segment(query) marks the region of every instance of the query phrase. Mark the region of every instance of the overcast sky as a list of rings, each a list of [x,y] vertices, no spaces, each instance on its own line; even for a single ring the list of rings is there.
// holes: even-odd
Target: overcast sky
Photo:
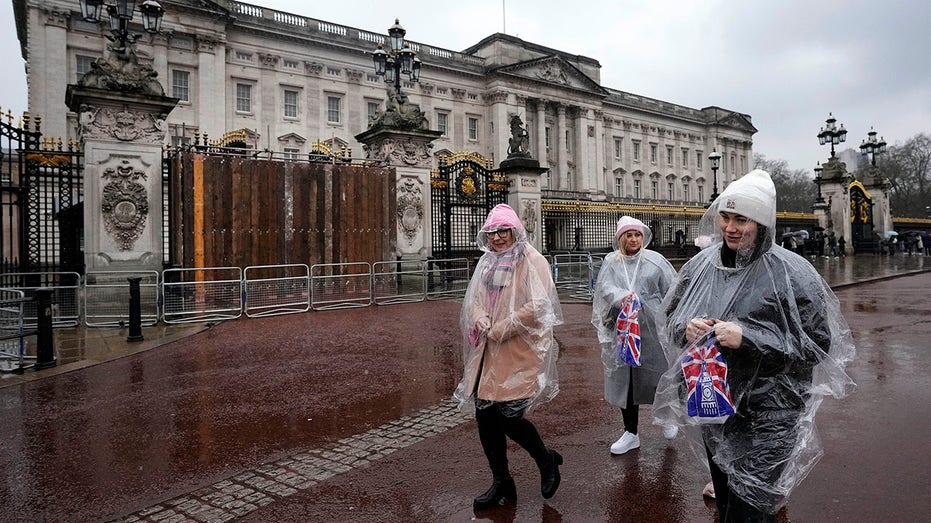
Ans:
[[[759,131],[754,137],[754,151],[773,159],[786,159],[793,169],[810,169],[829,155],[828,146],[819,146],[816,135],[830,112],[849,130],[847,146],[857,147],[873,125],[889,144],[901,143],[917,133],[931,131],[931,3],[926,0],[843,1],[759,0],[586,0],[575,2],[540,0],[474,0],[446,2],[436,0],[312,2],[305,0],[254,0],[254,4],[383,34],[398,16],[410,40],[459,51],[496,32],[505,32],[530,42],[599,60],[604,86],[695,108],[715,105],[749,114]],[[19,114],[26,106],[24,69],[12,19],[12,1],[0,0],[0,43],[3,80],[0,84],[0,106]]]

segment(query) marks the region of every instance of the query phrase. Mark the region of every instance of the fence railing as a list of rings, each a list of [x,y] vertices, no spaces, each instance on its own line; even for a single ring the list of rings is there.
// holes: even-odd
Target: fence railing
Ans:
[[[310,296],[310,272],[307,264],[289,264],[285,265],[251,266],[246,268],[244,272],[244,280],[245,298],[244,302],[245,314],[249,317],[260,317],[305,312],[309,310]]]
[[[47,288],[53,289],[52,300],[52,321],[53,327],[68,327],[78,325],[81,315],[80,301],[81,277],[77,272],[22,272],[20,273],[6,273],[0,274],[0,287],[24,291],[24,297],[28,299],[24,307],[23,316],[25,328],[36,328],[38,320],[38,316],[35,293],[38,289]]]
[[[140,289],[141,325],[146,326],[155,325],[159,319],[159,273],[155,271],[89,271],[84,276],[84,323],[90,327],[110,327],[127,325],[129,321],[130,284],[128,278],[132,276],[140,277]]]
[[[163,313],[162,318],[165,323],[184,323],[217,321],[238,318],[243,312],[243,270],[238,267],[216,267],[197,269],[167,269],[163,272],[162,295]]]

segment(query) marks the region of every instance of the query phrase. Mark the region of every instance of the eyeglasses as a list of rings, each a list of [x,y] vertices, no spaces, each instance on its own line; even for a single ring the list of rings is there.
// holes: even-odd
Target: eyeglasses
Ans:
[[[489,239],[491,239],[497,236],[501,238],[506,238],[510,232],[510,228],[503,228],[505,229],[500,229],[493,231],[488,231],[486,234]]]

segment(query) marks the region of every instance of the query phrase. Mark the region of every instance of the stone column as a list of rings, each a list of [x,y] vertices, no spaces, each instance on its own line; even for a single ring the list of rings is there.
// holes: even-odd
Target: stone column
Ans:
[[[595,159],[593,173],[590,178],[592,181],[592,192],[596,191],[602,195],[607,195],[606,170],[605,164],[606,158],[606,148],[604,126],[604,113],[600,110],[594,110],[595,127],[594,150]]]
[[[833,230],[838,237],[843,236],[846,242],[846,250],[848,254],[852,254],[854,245],[852,236],[850,202],[848,190],[849,185],[853,178],[847,171],[844,163],[833,157],[823,164],[821,192],[828,206],[827,212],[828,216],[826,229]]]
[[[202,132],[206,132],[211,136],[219,138],[224,131],[232,130],[230,126],[232,119],[228,122],[225,116],[235,114],[234,107],[230,107],[227,102],[227,90],[225,68],[226,61],[224,43],[210,36],[198,35],[196,41],[198,57],[197,82],[196,127]]]
[[[887,231],[894,229],[891,214],[891,210],[889,192],[892,186],[891,182],[882,175],[881,171],[876,167],[871,166],[867,171],[862,181],[864,187],[870,194],[872,198],[873,208],[872,215],[874,231],[883,234]]]
[[[66,100],[68,107],[79,114],[78,134],[85,154],[84,177],[85,270],[161,270],[163,264],[162,223],[162,148],[166,133],[165,119],[177,103],[177,99],[151,93],[108,90],[84,85],[68,85]]]
[[[492,138],[494,158],[499,160],[507,157],[508,141],[509,136],[508,131],[509,106],[508,101],[508,93],[504,91],[494,91],[485,95],[487,99],[491,104],[491,115],[495,134]]]
[[[67,123],[67,111],[62,101],[62,93],[58,89],[60,79],[69,74],[67,46],[69,12],[63,12],[51,7],[43,7],[34,12],[40,19],[37,32],[28,36],[31,45],[43,46],[45,52],[32,53],[27,67],[29,78],[29,107],[44,107],[48,114],[37,114],[43,118],[43,131],[45,136],[51,138],[63,138],[67,141],[68,132]],[[31,12],[26,16],[32,16]]]
[[[500,163],[498,171],[506,175],[509,181],[508,204],[516,210],[528,234],[528,240],[538,251],[543,252],[542,242],[541,191],[541,175],[548,170],[539,166],[539,162],[531,158],[510,158]]]
[[[431,151],[433,141],[441,136],[442,132],[423,129],[408,130],[376,125],[370,129],[355,136],[356,141],[362,143],[367,158],[387,167],[394,167],[397,174],[397,255],[407,259],[424,259],[432,253],[430,186],[430,172],[433,164]]]
[[[567,152],[565,133],[567,128],[566,123],[566,106],[561,104],[557,106],[557,127],[554,138],[557,143],[557,156],[555,173],[558,179],[558,188],[561,190],[569,190],[569,183],[567,172],[568,150]]]
[[[547,163],[546,136],[546,101],[543,99],[538,99],[536,107],[537,133],[536,157],[540,163],[541,166],[546,167]]]

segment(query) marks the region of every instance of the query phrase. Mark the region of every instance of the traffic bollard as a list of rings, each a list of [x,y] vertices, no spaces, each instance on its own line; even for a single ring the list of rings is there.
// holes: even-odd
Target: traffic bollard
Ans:
[[[141,307],[140,288],[141,276],[132,276],[127,278],[129,282],[130,286],[129,317],[129,334],[127,338],[127,342],[139,342],[144,340],[141,327]]]
[[[37,352],[36,361],[34,368],[38,370],[53,367],[57,365],[57,361],[54,354],[54,342],[52,308],[52,297],[54,290],[46,287],[42,287],[35,290],[37,317]]]

